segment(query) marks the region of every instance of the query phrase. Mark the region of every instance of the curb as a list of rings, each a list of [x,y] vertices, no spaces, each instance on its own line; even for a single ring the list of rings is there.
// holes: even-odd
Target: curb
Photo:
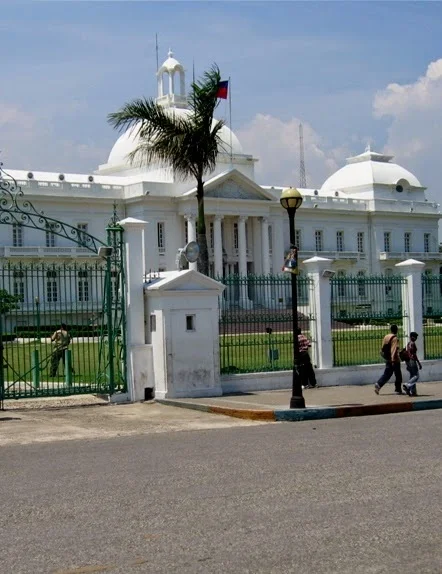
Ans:
[[[216,414],[220,414],[236,418],[261,421],[292,422],[337,418],[378,415],[437,409],[442,409],[442,399],[422,400],[402,402],[352,406],[334,407],[317,407],[302,409],[269,410],[251,409],[242,409],[212,406],[198,403],[186,402],[170,399],[154,399],[157,403]]]

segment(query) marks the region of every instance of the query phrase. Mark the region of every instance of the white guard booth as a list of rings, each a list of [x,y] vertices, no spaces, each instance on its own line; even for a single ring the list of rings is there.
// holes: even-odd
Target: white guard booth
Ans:
[[[147,275],[144,286],[145,306],[146,342],[152,345],[155,388],[155,398],[165,398],[217,396],[222,394],[219,370],[219,349],[218,298],[224,289],[223,285],[195,270],[163,272]]]

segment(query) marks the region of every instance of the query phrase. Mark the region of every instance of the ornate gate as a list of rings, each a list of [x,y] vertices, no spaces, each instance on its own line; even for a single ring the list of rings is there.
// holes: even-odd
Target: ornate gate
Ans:
[[[46,216],[28,201],[14,179],[3,171],[0,163],[0,224],[16,225],[15,230],[27,227],[64,238],[75,244],[85,253],[92,253],[97,256],[91,261],[54,262],[32,261],[32,250],[38,251],[39,247],[29,247],[26,258],[16,263],[6,259],[0,259],[0,403],[4,399],[92,393],[109,394],[126,390],[125,291],[123,229],[118,225],[115,210],[107,229],[107,244],[85,231]],[[62,323],[66,323],[71,340],[66,350],[57,348],[51,337]]]

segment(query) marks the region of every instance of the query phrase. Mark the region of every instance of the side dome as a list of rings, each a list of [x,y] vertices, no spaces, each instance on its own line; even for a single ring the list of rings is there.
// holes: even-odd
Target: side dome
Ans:
[[[119,137],[113,147],[109,155],[107,163],[108,166],[126,166],[131,167],[128,157],[130,153],[138,147],[140,141],[138,133],[137,127],[130,128]],[[236,135],[227,126],[223,126],[220,132],[220,136],[222,141],[222,145],[221,154],[231,155],[231,146],[233,155],[239,155],[243,154],[243,148]],[[174,108],[170,110],[173,113],[184,116],[192,112],[187,109]],[[217,122],[214,119],[213,123]]]
[[[385,186],[400,186],[404,189],[425,189],[415,175],[401,166],[395,163],[390,163],[394,156],[390,156],[373,152],[368,148],[364,153],[347,159],[347,165],[340,169],[329,177],[321,187],[321,191],[327,194],[332,192],[341,190],[345,191],[354,188],[378,185]]]

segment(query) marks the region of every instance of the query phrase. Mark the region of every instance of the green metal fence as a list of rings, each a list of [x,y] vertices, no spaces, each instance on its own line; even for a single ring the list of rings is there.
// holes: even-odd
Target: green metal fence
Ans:
[[[402,303],[402,293],[406,286],[405,278],[395,275],[363,276],[352,276],[334,277],[331,281],[331,310],[333,353],[333,366],[342,366],[372,364],[381,363],[380,349],[384,335],[388,333],[390,325],[394,323],[398,325],[401,338],[404,314]]]
[[[249,275],[245,277],[234,275],[217,279],[227,287],[220,298],[219,315],[220,339],[220,369],[222,374],[272,371],[292,369],[293,364],[292,306],[291,301],[291,279],[289,275],[267,276]],[[307,276],[297,276],[298,292],[298,317],[299,325],[305,334],[311,339],[314,347],[316,336],[310,329],[315,317],[312,294],[312,282]]]
[[[0,343],[3,359],[0,377],[0,394],[4,399],[88,393],[111,393],[125,390],[125,349],[124,308],[121,267],[114,264],[119,254],[116,248],[114,259],[92,263],[0,263]],[[62,353],[57,352],[50,338],[61,323],[66,323],[72,339],[67,351]]]
[[[434,274],[422,274],[422,295],[424,328],[423,326],[424,355],[425,359],[442,359],[442,275]]]

